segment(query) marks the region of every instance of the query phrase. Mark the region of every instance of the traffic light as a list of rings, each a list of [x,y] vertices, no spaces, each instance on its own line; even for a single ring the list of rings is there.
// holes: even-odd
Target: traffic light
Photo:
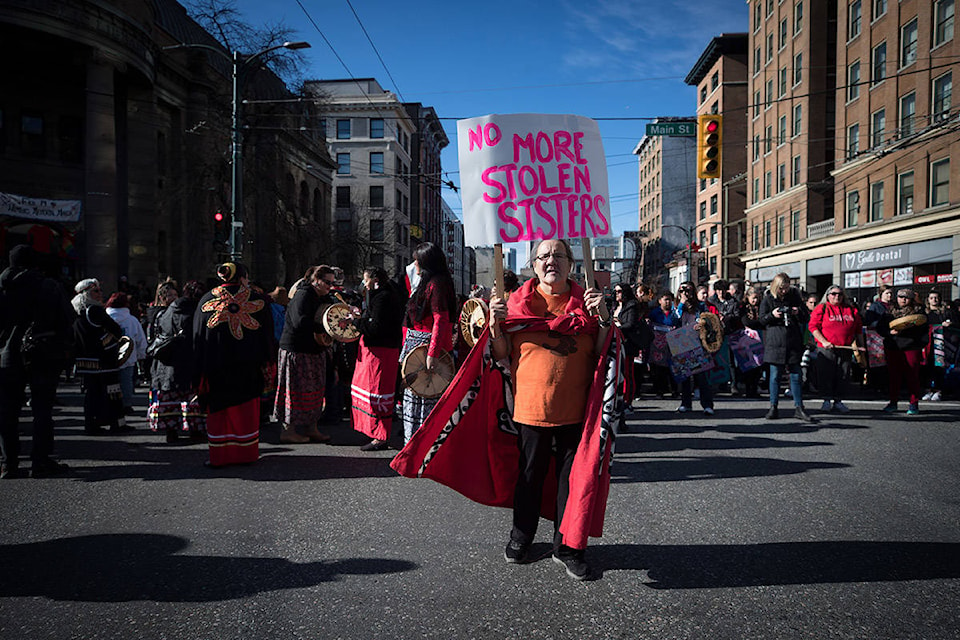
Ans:
[[[701,179],[714,178],[719,178],[721,173],[722,157],[722,115],[699,115],[698,120],[698,132],[697,177]]]
[[[217,210],[213,215],[214,227],[214,239],[215,243],[221,243],[226,242],[227,236],[225,217],[221,210]]]

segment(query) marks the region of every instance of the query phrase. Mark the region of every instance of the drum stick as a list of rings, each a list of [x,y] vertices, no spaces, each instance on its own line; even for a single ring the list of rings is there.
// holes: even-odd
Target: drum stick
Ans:
[[[497,296],[506,301],[507,296],[504,287],[503,246],[499,243],[494,244],[494,268],[495,284],[497,292]]]
[[[594,273],[590,237],[582,237],[581,242],[585,280],[585,288],[588,289],[595,286],[595,275]]]

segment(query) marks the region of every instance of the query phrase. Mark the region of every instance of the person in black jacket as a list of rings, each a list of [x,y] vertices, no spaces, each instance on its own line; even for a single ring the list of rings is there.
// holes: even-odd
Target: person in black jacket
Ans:
[[[770,407],[765,418],[774,419],[779,417],[778,408],[780,377],[785,369],[789,374],[790,388],[795,407],[795,418],[805,422],[817,422],[804,410],[802,397],[801,362],[804,349],[803,333],[808,321],[808,313],[798,290],[791,286],[789,276],[784,272],[775,276],[760,305],[760,321],[763,326],[764,362],[769,365],[769,395]]]
[[[150,429],[165,432],[167,443],[173,443],[178,440],[181,431],[189,435],[191,441],[198,442],[203,440],[206,423],[206,417],[197,400],[197,390],[194,384],[194,361],[193,344],[191,339],[194,314],[203,291],[201,284],[195,280],[186,283],[183,288],[183,295],[161,310],[155,319],[154,338],[162,337],[170,339],[169,345],[151,359],[151,399],[147,415]]]
[[[354,429],[372,438],[371,442],[361,447],[361,451],[378,451],[386,448],[391,429],[395,406],[395,394],[404,316],[404,305],[402,297],[382,267],[368,267],[364,270],[363,281],[368,297],[365,312],[353,322],[361,334],[352,382],[351,403]]]
[[[744,327],[763,333],[764,326],[760,321],[759,311],[761,298],[757,288],[751,286],[746,289],[740,308],[740,322]],[[747,371],[739,373],[739,378],[743,385],[745,398],[759,398],[758,386],[764,367],[756,367]]]
[[[326,332],[317,314],[321,306],[338,302],[330,293],[335,284],[335,271],[327,265],[321,265],[310,275],[308,280],[298,286],[294,295],[286,309],[284,327],[279,345],[277,387],[273,416],[274,420],[284,425],[280,440],[284,444],[302,444],[308,442],[330,442],[330,436],[319,432],[316,426],[322,415],[326,385],[327,365],[333,340]],[[306,433],[297,433],[298,427]]]
[[[652,330],[646,322],[646,311],[640,309],[640,304],[633,292],[633,288],[628,285],[622,283],[615,286],[614,290],[617,305],[612,313],[615,324],[619,327],[624,339],[624,349],[627,355],[627,391],[625,399],[627,412],[631,411],[630,406],[642,381],[642,365],[635,364],[635,359],[641,351],[648,348],[653,339]]]
[[[884,337],[884,349],[888,366],[889,382],[889,402],[882,411],[889,413],[897,411],[902,382],[906,382],[909,394],[909,404],[907,415],[918,415],[921,389],[920,374],[923,358],[923,349],[928,341],[928,327],[923,307],[917,303],[913,289],[902,288],[897,291],[895,307],[882,317],[877,327],[878,333]],[[908,316],[917,316],[921,323],[895,329],[891,328],[891,322]]]
[[[52,413],[60,373],[66,363],[71,344],[70,326],[73,314],[66,296],[57,282],[44,276],[36,268],[38,257],[33,249],[26,245],[18,245],[11,250],[9,258],[10,266],[0,274],[0,479],[20,478],[19,459],[20,447],[19,422],[26,386],[30,385],[33,420],[32,461],[32,476],[38,478],[67,472],[67,466],[50,458],[54,447],[54,425]]]

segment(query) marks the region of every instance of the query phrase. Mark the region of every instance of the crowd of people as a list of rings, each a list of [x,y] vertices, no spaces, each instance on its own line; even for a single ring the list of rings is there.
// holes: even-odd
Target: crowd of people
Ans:
[[[609,451],[605,420],[615,415],[621,431],[646,379],[657,398],[678,398],[677,412],[690,413],[697,398],[705,415],[714,416],[721,393],[768,400],[767,420],[779,419],[781,397],[791,398],[795,420],[816,422],[804,404],[804,395],[821,398],[820,412],[846,413],[852,381],[887,390],[886,413],[896,412],[906,390],[909,416],[918,414],[920,401],[939,401],[955,386],[960,299],[946,306],[935,289],[922,301],[913,289],[885,287],[863,307],[850,300],[842,287],[833,284],[821,294],[801,291],[786,273],[777,274],[766,288],[747,282],[681,283],[676,293],[620,282],[608,300],[597,287],[584,288],[572,279],[573,251],[564,240],[545,240],[530,258],[535,276],[523,283],[508,271],[503,292],[475,286],[470,295],[486,300],[485,365],[465,341],[458,325],[461,307],[443,251],[429,242],[417,247],[404,287],[378,266],[365,268],[357,292],[345,288],[343,271],[332,265],[313,265],[294,284],[265,293],[240,262],[218,265],[214,286],[165,279],[145,307],[137,302],[143,295],[121,290],[107,295],[96,277],[77,281],[70,300],[59,284],[38,270],[39,258],[28,246],[15,247],[0,280],[0,478],[21,478],[19,420],[29,386],[34,421],[31,475],[43,477],[65,473],[69,468],[52,457],[54,446],[52,410],[62,371],[82,381],[84,433],[93,437],[128,432],[138,378],[149,385],[147,425],[167,442],[208,443],[210,468],[257,461],[262,422],[279,423],[281,444],[331,443],[321,428],[348,417],[354,429],[369,438],[362,451],[387,449],[397,417],[405,449],[427,451],[417,464],[426,465],[444,439],[416,442],[425,423],[456,420],[452,413],[466,411],[475,388],[464,394],[463,406],[419,393],[400,367],[413,352],[422,351],[427,375],[439,374],[443,358],[477,371],[499,370],[507,385],[483,411],[501,421],[508,412],[517,461],[509,476],[513,522],[504,556],[509,563],[527,563],[542,512],[554,518],[553,558],[572,578],[585,579],[590,571],[584,555],[593,503],[607,495],[577,474],[577,464],[603,469]],[[677,369],[667,344],[678,329],[702,335],[707,365],[693,370]],[[557,482],[546,482],[551,467]]]

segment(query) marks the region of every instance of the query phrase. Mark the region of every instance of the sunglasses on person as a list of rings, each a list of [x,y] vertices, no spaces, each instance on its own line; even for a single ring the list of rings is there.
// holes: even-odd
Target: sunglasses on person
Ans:
[[[897,297],[899,299],[904,299],[908,300],[911,299],[911,296],[907,295],[902,295],[898,294]]]

